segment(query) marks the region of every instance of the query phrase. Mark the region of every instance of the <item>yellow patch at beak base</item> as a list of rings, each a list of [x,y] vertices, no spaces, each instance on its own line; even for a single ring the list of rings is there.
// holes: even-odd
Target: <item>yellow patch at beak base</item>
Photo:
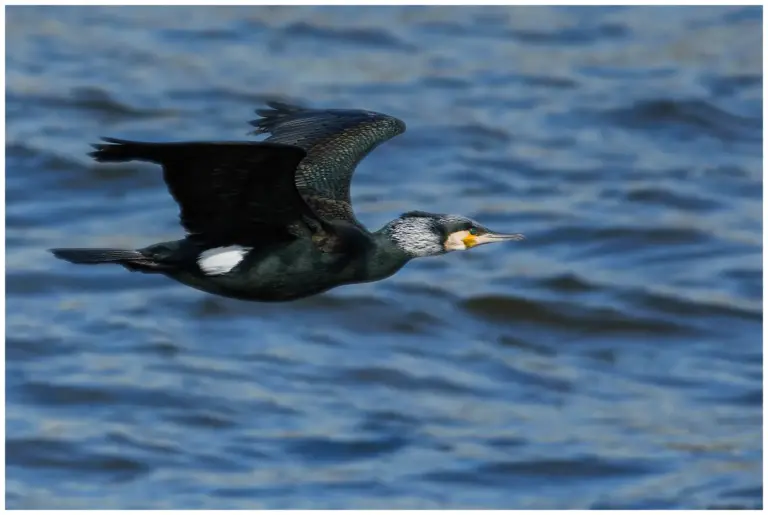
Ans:
[[[468,233],[462,240],[462,241],[467,249],[471,248],[476,245],[477,245],[477,237],[473,235]]]

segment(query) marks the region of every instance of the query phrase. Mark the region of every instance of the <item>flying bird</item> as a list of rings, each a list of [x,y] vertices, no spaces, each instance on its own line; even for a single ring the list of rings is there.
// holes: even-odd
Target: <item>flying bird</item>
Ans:
[[[354,215],[350,197],[350,184],[357,164],[378,145],[406,131],[404,122],[392,116],[365,110],[307,108],[280,102],[267,102],[268,109],[257,109],[258,119],[251,122],[255,134],[269,134],[264,141],[212,142],[139,142],[105,137],[90,154],[98,162],[148,161],[160,165],[170,193],[180,207],[180,221],[187,234],[182,239],[154,244],[137,250],[102,248],[59,248],[50,250],[56,257],[77,264],[118,264],[131,271],[164,275],[183,284],[213,294],[249,301],[288,301],[311,296],[342,285],[377,281],[391,276],[413,259],[469,249],[488,243],[523,239],[521,234],[498,234],[465,216],[412,211],[402,214],[374,233],[366,229]]]

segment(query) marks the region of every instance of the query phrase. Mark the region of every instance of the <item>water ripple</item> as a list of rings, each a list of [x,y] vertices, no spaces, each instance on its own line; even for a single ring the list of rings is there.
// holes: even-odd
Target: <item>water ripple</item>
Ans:
[[[618,310],[609,308],[578,308],[562,303],[550,303],[521,298],[486,295],[471,298],[462,302],[460,306],[474,316],[499,323],[510,324],[525,323],[545,325],[555,329],[583,331],[589,333],[620,333],[673,334],[684,334],[692,330],[678,323],[668,322],[653,318],[644,318],[630,315]]]
[[[759,7],[290,6],[87,7],[16,6],[6,9],[6,396],[7,506],[18,509],[479,509],[758,509],[762,507],[762,12]],[[406,120],[408,131],[374,151],[358,167],[351,190],[357,216],[374,228],[411,209],[470,215],[488,226],[526,234],[527,240],[413,261],[388,280],[339,288],[310,299],[280,305],[238,302],[201,293],[157,276],[129,273],[119,267],[77,267],[53,259],[46,249],[62,246],[139,247],[184,234],[158,166],[146,163],[96,165],[86,154],[101,135],[156,141],[245,139],[253,110],[274,99],[323,107],[358,107],[391,113]]]

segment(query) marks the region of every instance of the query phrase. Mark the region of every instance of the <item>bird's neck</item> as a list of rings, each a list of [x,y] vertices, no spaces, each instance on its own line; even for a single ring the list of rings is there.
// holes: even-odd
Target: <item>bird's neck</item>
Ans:
[[[439,255],[445,252],[438,235],[434,229],[434,219],[422,216],[416,216],[408,217],[402,216],[387,224],[375,234],[382,241],[382,245],[388,245],[394,248],[394,252],[404,255],[408,259]]]
[[[373,245],[370,251],[368,262],[369,271],[382,277],[386,277],[395,273],[414,257],[401,248],[392,237],[389,224],[381,229],[371,234]]]

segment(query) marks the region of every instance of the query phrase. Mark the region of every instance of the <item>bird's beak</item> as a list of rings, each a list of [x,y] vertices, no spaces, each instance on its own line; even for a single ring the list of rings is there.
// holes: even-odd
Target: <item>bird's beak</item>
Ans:
[[[523,234],[505,234],[488,232],[477,236],[469,235],[463,240],[464,244],[468,248],[489,243],[505,241],[519,241],[524,239]]]

